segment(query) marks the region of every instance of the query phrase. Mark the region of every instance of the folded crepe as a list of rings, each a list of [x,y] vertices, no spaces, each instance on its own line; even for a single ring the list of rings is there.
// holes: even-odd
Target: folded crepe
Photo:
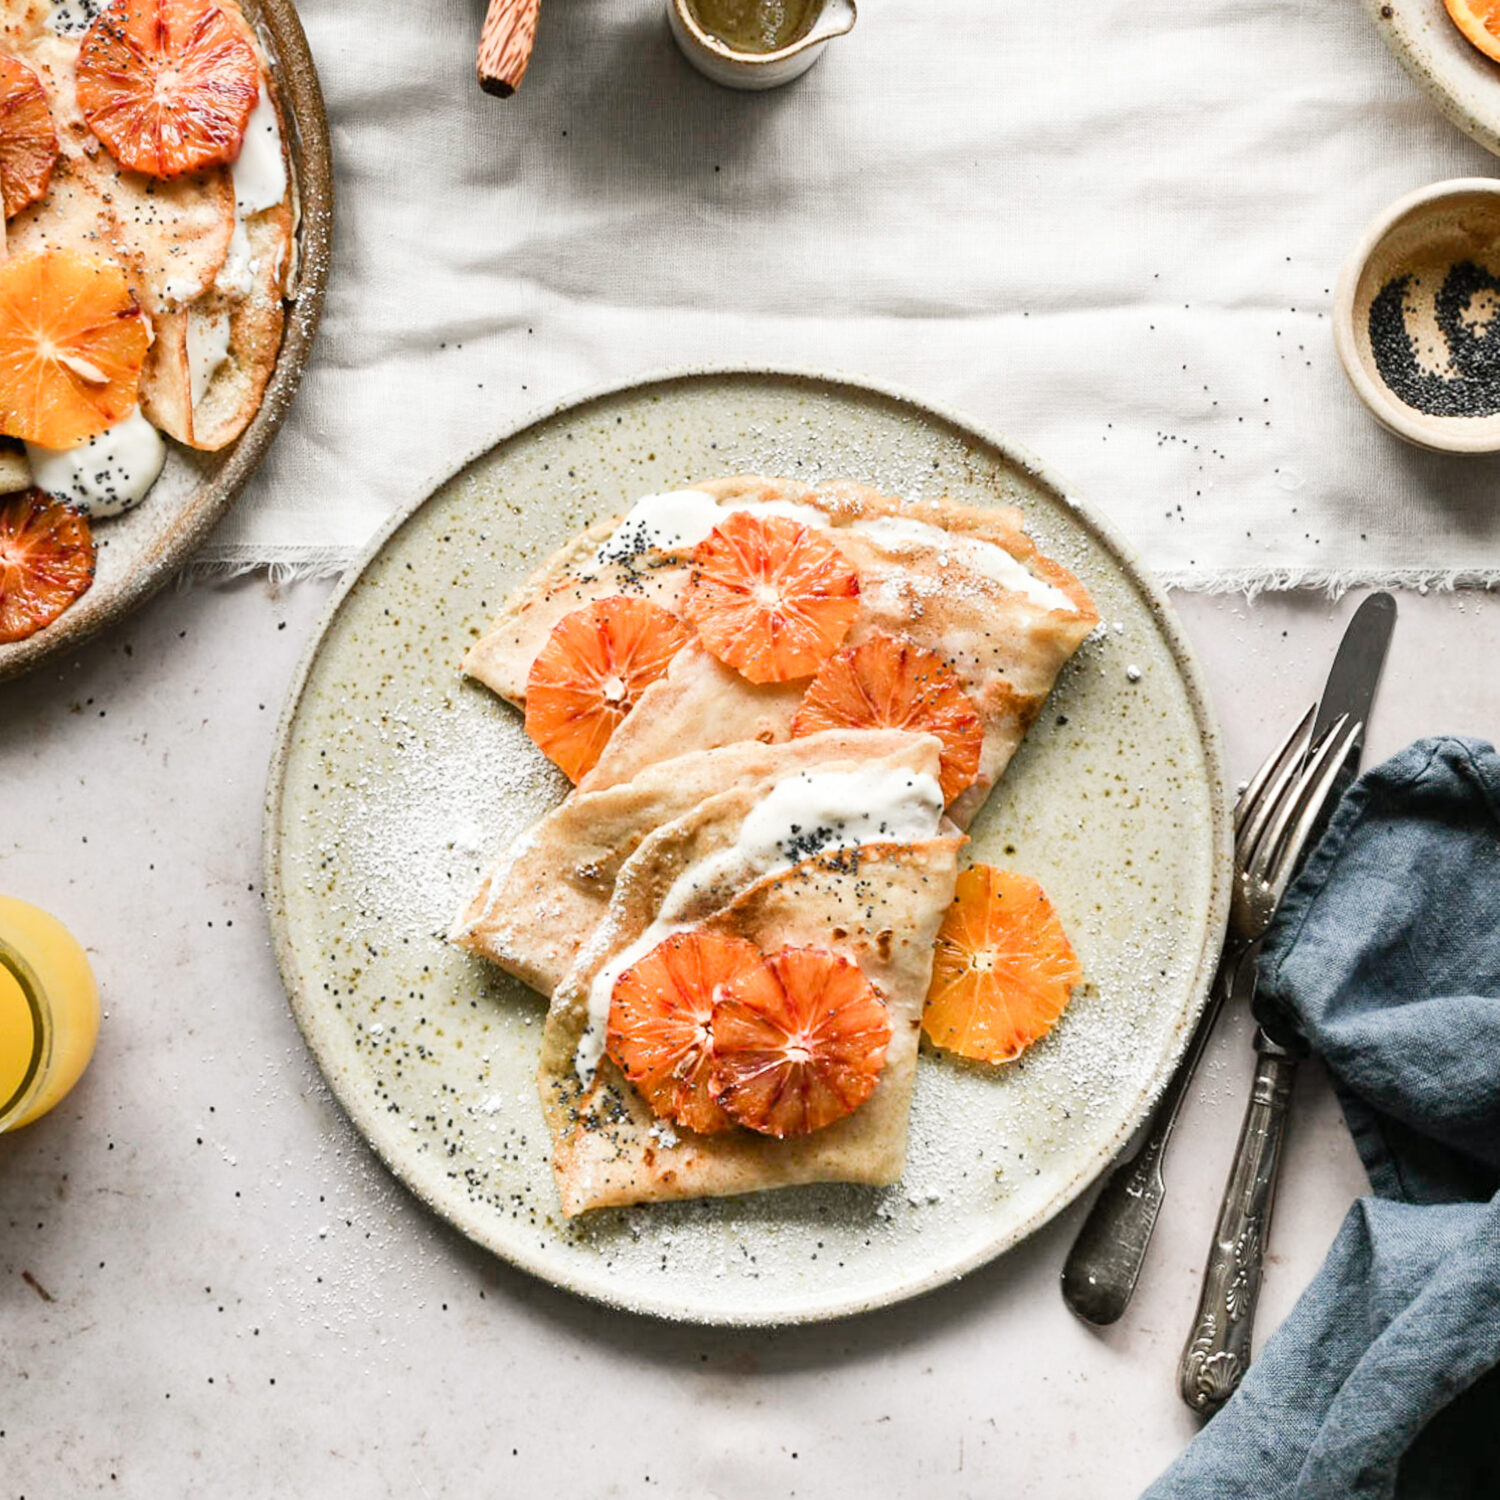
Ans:
[[[962,836],[942,815],[936,776],[941,745],[932,736],[903,734],[906,745],[794,773],[825,790],[843,776],[851,793],[896,784],[912,789],[892,839],[883,835],[879,816],[834,832],[815,854],[767,868],[765,836],[746,838],[747,825],[761,818],[769,799],[748,784],[715,795],[647,835],[619,869],[606,912],[557,988],[544,1030],[539,1075],[542,1102],[554,1143],[554,1169],[564,1214],[648,1201],[722,1195],[809,1182],[891,1183],[901,1175],[922,1007],[930,979],[933,941],[953,891]],[[741,1127],[705,1136],[659,1120],[609,1057],[603,1055],[604,1031],[615,978],[666,937],[685,930],[704,930],[747,940],[766,955],[790,946],[836,954],[857,965],[886,1006],[892,1032],[874,1092],[852,1113],[819,1130],[778,1140]],[[891,741],[892,735],[864,734],[863,741]]]
[[[1037,551],[1015,509],[963,507],[947,500],[904,501],[848,481],[813,488],[790,481],[740,475],[639,502],[629,515],[597,523],[545,562],[464,657],[463,670],[518,707],[524,707],[530,669],[561,618],[597,599],[626,594],[675,610],[690,578],[692,546],[722,512],[785,516],[824,530],[860,578],[859,613],[844,642],[852,647],[879,635],[908,639],[938,654],[953,671],[979,714],[983,735],[976,778],[949,810],[956,823],[967,827],[1018,746],[1064,664],[1099,620],[1086,590],[1069,571]],[[809,680],[753,685],[693,642],[679,652],[667,674],[644,691],[581,786],[591,790],[629,780],[644,767],[691,749],[708,749],[746,739],[786,740]]]
[[[599,790],[579,789],[525,833],[489,875],[453,926],[449,940],[496,963],[544,995],[551,996],[608,910],[621,869],[652,832],[685,816],[717,795],[734,794],[742,816],[781,780],[812,770],[831,772],[858,768],[926,770],[930,759],[927,737],[900,731],[830,731],[770,745],[750,740],[653,764],[632,780]]]

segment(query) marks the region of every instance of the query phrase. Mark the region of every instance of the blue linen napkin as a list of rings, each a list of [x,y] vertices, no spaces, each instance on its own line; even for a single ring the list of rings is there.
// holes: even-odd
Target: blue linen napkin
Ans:
[[[1500,970],[1500,759],[1490,744],[1440,737],[1419,742],[1357,781],[1284,902],[1263,951],[1257,1008],[1301,1037],[1327,1064],[1376,1195],[1353,1205],[1319,1274],[1253,1365],[1238,1392],[1144,1498],[1253,1497],[1257,1500],[1496,1500],[1500,1495]]]

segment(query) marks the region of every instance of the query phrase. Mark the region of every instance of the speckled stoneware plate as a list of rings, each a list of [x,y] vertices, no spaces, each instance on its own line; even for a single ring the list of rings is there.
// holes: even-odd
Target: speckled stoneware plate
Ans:
[[[164,585],[182,567],[231,505],[266,453],[291,402],[312,347],[322,307],[332,241],[333,182],[327,122],[318,78],[293,0],[239,0],[266,47],[286,123],[296,214],[296,255],[281,348],[259,410],[238,440],[218,453],[202,453],[169,441],[166,468],[141,505],[123,516],[94,523],[98,557],[94,585],[50,626],[20,642],[0,645],[0,680],[19,674],[80,644],[85,638],[129,612]]]
[[[1500,67],[1467,41],[1448,16],[1443,0],[1362,0],[1362,4],[1395,57],[1450,121],[1489,150],[1500,155]]]
[[[915,1295],[985,1262],[1055,1215],[1096,1177],[1143,1117],[1185,1044],[1216,960],[1227,904],[1228,825],[1216,733],[1197,672],[1167,603],[1114,533],[1021,450],[907,398],[834,379],[781,373],[723,372],[670,377],[585,399],[537,420],[483,452],[387,530],[335,599],[289,699],[271,772],[266,824],[266,885],[279,962],[295,1015],[333,1090],[380,1156],[429,1205],[478,1242],[553,1283],[618,1306],[707,1323],[766,1324],[834,1317]],[[709,476],[751,471],[810,479],[848,475],[896,493],[1023,506],[1037,540],[1086,580],[1105,622],[1068,667],[1038,723],[973,829],[972,855],[1037,875],[1059,907],[1088,978],[1054,1033],[1015,1064],[994,1072],[926,1053],[919,1064],[905,1178],[894,1188],[812,1187],[720,1200],[603,1211],[569,1224],[559,1214],[534,1074],[545,1003],[496,968],[447,946],[441,936],[484,865],[565,793],[566,783],[525,737],[518,713],[458,672],[460,654],[535,565],[581,528],[647,494]]]

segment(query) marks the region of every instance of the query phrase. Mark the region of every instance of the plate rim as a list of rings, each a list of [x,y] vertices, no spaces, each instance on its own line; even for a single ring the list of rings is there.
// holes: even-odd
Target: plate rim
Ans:
[[[893,385],[837,372],[753,363],[674,367],[590,388],[540,406],[477,448],[398,508],[351,563],[322,611],[292,676],[276,728],[268,771],[262,826],[262,890],[279,976],[297,1028],[335,1100],[367,1147],[420,1203],[476,1245],[555,1288],[623,1312],[694,1326],[772,1328],[829,1322],[905,1302],[965,1277],[1028,1238],[1075,1202],[1104,1172],[1144,1124],[1186,1050],[1212,984],[1228,920],[1231,831],[1228,791],[1216,714],[1201,669],[1167,595],[1119,532],[1028,449],[953,410]],[[1080,525],[1108,551],[1147,604],[1182,680],[1205,762],[1212,840],[1208,917],[1192,971],[1190,995],[1163,1063],[1136,1101],[1127,1118],[1050,1202],[1007,1233],[959,1260],[875,1295],[826,1300],[792,1312],[713,1315],[666,1300],[616,1295],[611,1287],[557,1271],[541,1253],[499,1244],[487,1235],[478,1216],[441,1201],[367,1128],[375,1118],[356,1098],[346,1098],[340,1083],[341,1069],[325,1062],[314,1038],[322,1022],[308,1002],[289,931],[278,837],[293,730],[324,641],[360,580],[388,543],[424,506],[478,460],[570,411],[653,388],[726,379],[767,379],[837,388],[874,396],[982,440],[1012,464],[1051,489]]]
[[[1484,119],[1462,100],[1434,50],[1421,44],[1418,26],[1407,20],[1406,5],[1419,4],[1431,9],[1427,0],[1361,0],[1361,5],[1390,53],[1413,81],[1422,89],[1441,114],[1453,125],[1491,153],[1500,156],[1500,93],[1491,119]],[[1455,37],[1463,38],[1446,14],[1441,0],[1435,0],[1443,23],[1452,27]],[[1483,59],[1483,55],[1464,40],[1476,59]]]
[[[174,577],[228,511],[269,450],[294,399],[315,342],[325,298],[334,234],[334,184],[329,126],[318,73],[293,0],[240,0],[270,35],[269,61],[287,122],[296,214],[297,282],[295,296],[289,299],[280,348],[258,409],[217,473],[192,488],[181,514],[160,541],[98,606],[91,607],[88,592],[49,626],[20,641],[0,645],[0,682],[15,678],[76,647],[136,609]]]

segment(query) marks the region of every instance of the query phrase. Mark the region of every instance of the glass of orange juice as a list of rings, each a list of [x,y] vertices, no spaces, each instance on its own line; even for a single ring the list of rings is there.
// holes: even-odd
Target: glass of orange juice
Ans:
[[[27,1124],[57,1104],[75,1084],[93,1053],[99,1026],[98,987],[84,951],[66,928],[51,915],[19,899],[0,895],[0,1133]]]

